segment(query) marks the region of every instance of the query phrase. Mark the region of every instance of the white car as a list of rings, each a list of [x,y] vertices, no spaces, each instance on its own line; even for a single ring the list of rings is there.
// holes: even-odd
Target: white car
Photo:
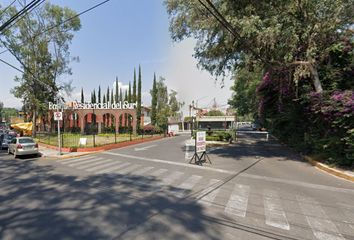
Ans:
[[[8,154],[13,154],[16,159],[17,156],[28,155],[39,155],[38,144],[30,137],[16,137],[18,138],[13,138],[8,147]]]

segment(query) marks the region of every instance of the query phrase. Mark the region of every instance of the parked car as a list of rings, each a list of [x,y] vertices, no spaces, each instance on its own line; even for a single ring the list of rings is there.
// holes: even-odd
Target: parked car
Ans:
[[[13,154],[16,159],[17,156],[28,155],[38,155],[39,153],[38,144],[30,137],[17,137],[13,139],[12,140],[8,147],[8,154]]]
[[[12,140],[16,137],[12,135],[4,135],[4,136],[1,143],[1,150],[6,149],[7,149]]]

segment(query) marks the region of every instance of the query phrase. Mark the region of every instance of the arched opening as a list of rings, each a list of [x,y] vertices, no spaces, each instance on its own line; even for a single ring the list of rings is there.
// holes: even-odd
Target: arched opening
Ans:
[[[97,118],[96,114],[92,113],[89,113],[85,115],[84,120],[84,130],[85,134],[97,134],[98,130],[98,125],[96,120]]]
[[[127,113],[124,113],[119,116],[119,133],[130,133],[133,129],[133,116],[131,114]]]
[[[107,113],[103,115],[102,124],[102,133],[114,133],[116,128],[115,127],[115,117],[114,115],[110,113]]]

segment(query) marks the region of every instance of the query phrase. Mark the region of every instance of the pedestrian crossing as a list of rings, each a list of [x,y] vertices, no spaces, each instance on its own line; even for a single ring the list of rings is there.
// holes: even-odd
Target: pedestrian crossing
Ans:
[[[286,203],[296,204],[298,208],[302,212],[296,213],[312,232],[314,239],[321,240],[344,240],[347,238],[340,233],[338,227],[338,221],[332,221],[323,206],[313,198],[299,194],[295,194],[292,199],[286,198],[282,198],[282,192],[274,189],[258,189],[253,186],[232,182],[225,182],[221,179],[213,178],[183,172],[175,169],[171,170],[167,169],[118,160],[93,156],[87,156],[79,158],[58,161],[59,164],[69,167],[89,172],[95,174],[121,174],[125,180],[137,185],[148,185],[149,181],[136,179],[130,180],[129,176],[137,176],[152,177],[157,179],[152,185],[154,186],[148,186],[151,193],[161,191],[177,199],[182,199],[186,197],[193,199],[199,204],[207,209],[222,209],[225,215],[236,220],[247,219],[252,213],[252,206],[249,202],[250,198],[257,196],[263,200],[261,201],[263,212],[262,218],[264,226],[282,231],[290,231],[295,227],[289,219],[289,209],[287,213],[284,207]],[[344,212],[342,216],[348,216],[349,214]],[[346,218],[343,222],[353,220]],[[220,197],[225,192],[227,196]]]

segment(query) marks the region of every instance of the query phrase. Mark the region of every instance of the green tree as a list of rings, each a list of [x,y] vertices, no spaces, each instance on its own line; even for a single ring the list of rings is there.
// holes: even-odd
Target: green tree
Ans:
[[[156,123],[159,128],[164,132],[168,131],[167,130],[168,122],[168,117],[170,113],[170,108],[168,104],[168,91],[167,87],[165,83],[165,79],[161,76],[158,82],[156,82],[157,100],[157,108]]]
[[[125,90],[124,99],[124,101],[128,101],[129,95],[128,97],[128,92],[129,91]]]
[[[20,83],[10,91],[18,98],[22,99],[26,110],[32,115],[32,122],[36,122],[38,114],[44,115],[48,107],[48,102],[54,101],[60,90],[70,90],[70,83],[60,82],[57,79],[62,75],[67,74],[71,75],[70,63],[73,59],[70,55],[69,46],[74,36],[74,32],[81,28],[80,19],[75,17],[76,13],[72,10],[68,8],[46,3],[27,13],[13,25],[2,32],[0,43],[1,47],[6,48],[15,58],[19,62],[23,75],[15,77],[15,81]],[[16,7],[10,7],[6,12],[2,12],[2,19],[6,19],[15,15],[18,11]],[[32,135],[36,136],[36,124],[33,124]],[[60,23],[72,17],[72,20],[62,24]],[[47,29],[45,34],[43,34],[43,29]]]
[[[98,103],[100,103],[102,102],[101,99],[102,101],[101,96],[101,88],[99,84],[98,93]]]
[[[222,25],[199,1],[181,0],[164,0],[170,17],[170,29],[173,40],[177,41],[193,36],[197,41],[194,55],[198,60],[200,66],[216,76],[223,76],[230,71],[234,72],[238,67],[251,66],[255,64],[265,70],[274,70],[286,67],[292,75],[293,81],[296,82],[306,75],[312,78],[312,86],[318,93],[323,90],[318,70],[319,61],[325,57],[332,45],[336,43],[349,30],[352,34],[353,18],[353,1],[338,0],[334,1],[327,0],[323,1],[312,0],[304,1],[291,0],[287,1],[264,1],[204,0],[204,4],[216,15],[221,19]]]
[[[135,103],[137,100],[137,96],[136,81],[136,70],[134,67],[134,75],[133,86],[132,101],[133,102]],[[140,65],[139,68],[140,70]]]
[[[119,98],[119,102],[120,100],[122,103],[123,99],[123,95],[122,88],[120,88]]]
[[[3,102],[0,102],[0,121],[4,120],[2,119],[3,117],[3,110],[4,106]]]
[[[10,122],[10,118],[12,117],[16,117],[18,114],[18,110],[14,108],[3,108],[2,111],[2,116],[3,120],[7,121],[5,122]]]
[[[182,105],[178,102],[177,97],[177,92],[173,90],[171,90],[171,92],[169,94],[169,100],[168,104],[169,102],[170,112],[170,116],[176,117],[180,109],[180,105]]]
[[[118,103],[119,99],[119,87],[118,82],[118,78],[117,76],[115,83],[115,103]]]
[[[97,103],[96,94],[95,88],[93,91],[93,102],[91,103]]]
[[[81,90],[81,103],[84,103],[85,102],[84,97],[83,87]]]
[[[207,115],[208,116],[224,116],[224,113],[219,110],[212,110],[208,112]]]
[[[128,93],[127,101],[130,102],[132,102],[132,97],[131,86],[131,82],[129,82]]]
[[[150,90],[151,98],[151,122],[153,126],[155,126],[157,122],[157,90],[156,75],[154,72],[153,87],[151,91]]]
[[[238,69],[234,75],[234,83],[231,89],[233,93],[231,99],[227,102],[237,111],[237,115],[243,116],[247,116],[249,115],[253,116],[257,114],[258,108],[258,100],[256,92],[257,87],[260,83],[262,76],[262,72],[260,68],[256,68],[251,71],[245,68]]]
[[[111,90],[110,98],[110,102],[113,103],[114,103],[114,99],[113,88]]]
[[[141,68],[139,64],[138,84],[137,95],[136,101],[137,103],[137,129],[140,129],[141,125],[141,107],[142,103],[141,102],[141,97],[142,83]],[[134,91],[135,93],[135,90]]]
[[[110,100],[110,89],[108,85],[106,95],[106,102],[107,104]]]
[[[107,103],[106,99],[106,95],[104,93],[103,95],[103,101],[101,102],[106,103]]]

